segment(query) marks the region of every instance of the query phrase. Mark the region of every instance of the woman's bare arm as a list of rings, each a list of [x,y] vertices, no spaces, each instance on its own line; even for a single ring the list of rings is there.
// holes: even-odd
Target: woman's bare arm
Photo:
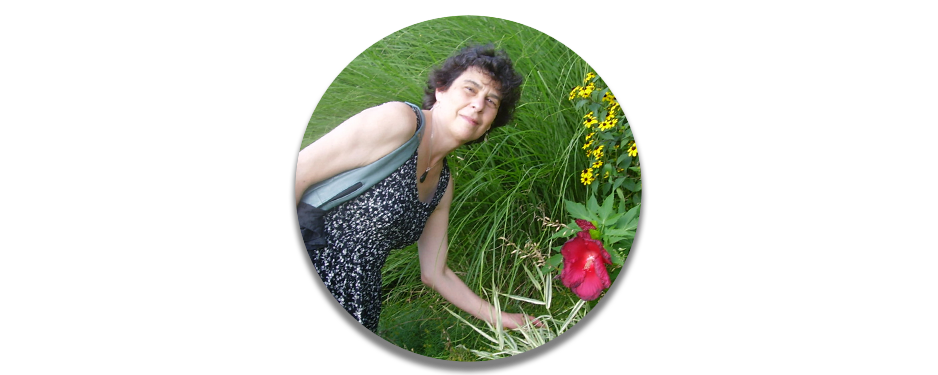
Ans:
[[[436,291],[447,300],[457,307],[477,318],[495,325],[496,317],[500,317],[503,326],[510,329],[521,328],[528,321],[540,324],[534,317],[521,314],[511,314],[498,311],[488,302],[484,300],[475,293],[447,266],[449,209],[451,205],[454,185],[451,178],[446,191],[437,207],[428,220],[423,233],[418,241],[418,250],[422,281]]]

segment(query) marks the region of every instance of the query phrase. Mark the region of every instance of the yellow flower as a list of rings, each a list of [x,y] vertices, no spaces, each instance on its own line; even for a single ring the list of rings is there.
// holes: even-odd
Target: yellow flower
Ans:
[[[594,181],[595,177],[593,174],[593,170],[591,169],[585,169],[581,174],[581,182],[585,185],[589,185]]]
[[[588,141],[595,135],[595,132],[593,132],[589,133],[586,137],[585,140]]]
[[[615,127],[616,124],[618,120],[616,119],[612,119],[611,121],[609,120],[604,121],[599,124],[598,129],[601,131],[605,131],[614,127]]]
[[[586,150],[587,149],[592,146],[593,142],[593,140],[589,140],[588,142],[583,145],[582,149]]]
[[[595,91],[595,84],[591,82],[586,86],[581,88],[580,93],[579,91],[579,96],[583,98],[589,98],[589,97],[594,89]]]
[[[582,117],[586,119],[583,123],[585,127],[589,129],[590,128],[595,124],[598,122],[596,118],[594,116],[592,111]]]
[[[607,179],[609,178],[609,171],[607,171],[604,173],[604,177],[602,178]]]
[[[601,160],[598,160],[592,164],[591,168],[594,169],[599,169],[601,166],[602,168],[603,163]]]
[[[584,83],[588,83],[591,80],[596,77],[596,74],[592,72],[589,72],[584,79]]]
[[[573,100],[582,88],[581,86],[577,86],[570,92],[569,97],[568,101],[569,100]]]
[[[630,156],[633,157],[637,156],[637,148],[635,143],[633,142],[629,147],[627,151]]]
[[[604,146],[602,145],[601,144],[598,148],[592,151],[592,155],[593,155],[595,159],[602,159],[602,158],[604,154],[602,150],[603,150]]]
[[[603,101],[610,102],[610,104],[618,105],[618,104],[615,97],[612,93],[611,91],[607,91],[604,95],[602,99]]]

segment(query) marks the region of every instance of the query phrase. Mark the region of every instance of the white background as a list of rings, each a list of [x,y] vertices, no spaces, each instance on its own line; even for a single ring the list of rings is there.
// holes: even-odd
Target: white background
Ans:
[[[483,1],[422,5],[393,2],[371,6],[339,1],[316,6],[302,2],[36,2],[0,5],[0,172],[3,178],[0,202],[0,371],[7,373],[321,373],[322,369],[433,373],[442,370],[509,372],[620,371],[628,373],[936,373],[938,349],[935,192],[936,75],[936,12],[924,2],[747,1],[524,4]],[[555,37],[590,62],[618,96],[633,127],[643,161],[644,202],[638,237],[624,275],[590,317],[554,343],[524,355],[491,363],[457,364],[411,355],[361,329],[344,316],[311,270],[296,228],[292,186],[296,155],[308,118],[331,80],[360,52],[389,33],[418,22],[451,15],[488,15],[519,22]]]

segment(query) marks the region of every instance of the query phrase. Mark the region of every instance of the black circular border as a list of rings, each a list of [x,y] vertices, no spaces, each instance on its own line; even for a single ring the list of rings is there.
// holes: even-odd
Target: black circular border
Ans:
[[[297,218],[295,193],[296,161],[299,154],[307,124],[322,96],[342,70],[363,51],[386,36],[385,35],[362,49],[344,64],[323,87],[303,121],[293,152],[289,180],[287,184],[290,221],[296,253],[308,281],[323,305],[341,326],[367,347],[391,360],[416,370],[438,374],[454,372],[453,364],[459,364],[459,370],[480,371],[487,373],[507,373],[517,371],[540,363],[558,354],[578,341],[597,325],[615,304],[632,275],[645,238],[645,230],[648,220],[648,174],[641,142],[635,124],[626,106],[620,103],[632,130],[639,153],[642,179],[642,207],[640,211],[638,227],[627,258],[617,278],[593,309],[569,329],[553,340],[539,347],[511,357],[477,362],[457,362],[432,358],[408,351],[383,339],[360,324],[335,300],[322,282],[306,251]],[[578,51],[554,37],[579,55],[602,77],[601,72]],[[607,79],[609,88],[617,98],[621,98]]]

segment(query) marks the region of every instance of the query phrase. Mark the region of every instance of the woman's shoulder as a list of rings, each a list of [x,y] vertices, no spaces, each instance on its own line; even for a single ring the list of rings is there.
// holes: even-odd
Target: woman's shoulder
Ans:
[[[416,130],[417,120],[416,114],[411,106],[404,102],[396,101],[391,101],[370,108],[365,111],[371,111],[370,116],[374,117],[376,121],[382,122],[385,126],[392,127],[396,130],[405,131],[410,129],[410,135]]]
[[[337,143],[355,147],[357,151],[372,156],[365,159],[366,163],[376,159],[393,150],[414,136],[417,120],[414,112],[409,105],[403,102],[388,102],[365,109],[348,119],[336,129],[335,138],[343,140]]]

